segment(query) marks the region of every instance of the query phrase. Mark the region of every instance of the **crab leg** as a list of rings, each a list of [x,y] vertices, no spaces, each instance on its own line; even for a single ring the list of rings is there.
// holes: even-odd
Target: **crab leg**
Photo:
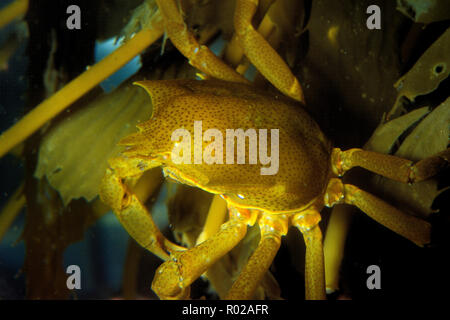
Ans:
[[[237,66],[237,71],[241,74],[245,73],[249,66],[249,62],[248,60],[241,62],[244,56],[244,52],[239,42],[238,38],[235,33],[232,38],[228,44],[225,51],[224,58],[229,64],[236,68]],[[258,28],[257,31],[263,38],[267,39],[273,32],[275,26],[270,17],[268,11],[265,15]],[[269,44],[276,49],[273,43]]]
[[[413,242],[419,246],[422,246],[430,242],[431,225],[427,222],[423,220],[407,214],[390,205],[369,193],[364,191],[353,185],[348,184],[344,184],[338,179],[335,178],[330,180],[327,190],[327,194],[326,198],[332,198],[337,200],[331,204],[343,203],[342,202],[353,205],[357,207],[373,219],[388,228]],[[325,201],[327,206],[331,206],[327,201]]]
[[[134,166],[128,167],[124,158],[118,157],[110,160],[110,165],[102,181],[100,192],[101,200],[112,208],[118,219],[130,235],[142,246],[164,260],[170,259],[168,252],[185,250],[183,248],[173,243],[164,237],[154,222],[151,215],[135,194],[130,191],[127,185],[122,182],[126,178],[131,177],[137,180],[141,176],[143,171],[141,169],[143,165],[151,165],[144,159],[132,159]]]
[[[191,65],[203,72],[215,78],[234,82],[249,83],[246,79],[226,64],[219,58],[207,47],[198,43],[194,36],[189,30],[183,19],[182,15],[175,0],[156,0],[156,1],[164,20],[164,25],[168,36],[174,45],[184,56],[188,58]]]
[[[419,161],[415,164],[413,161],[394,156],[355,148],[343,152],[339,148],[335,148],[332,153],[332,166],[333,170],[337,175],[341,176],[350,169],[357,166],[361,167],[388,178],[394,180],[406,183],[412,183],[421,181],[430,178],[443,169],[450,161],[450,148],[447,149],[431,157]]]
[[[267,272],[281,244],[281,237],[287,233],[288,225],[288,221],[285,215],[272,216],[268,214],[264,214],[262,218],[258,220],[261,232],[261,240],[254,252],[236,280],[224,300],[243,300],[252,299],[253,295],[265,273]]]
[[[183,252],[178,252],[172,255],[170,260],[164,263],[157,269],[152,285],[153,291],[162,299],[184,299],[188,298],[189,290],[189,286],[209,268],[213,264],[238,244],[245,235],[247,230],[247,224],[251,224],[255,215],[247,210],[240,211],[232,210],[230,220],[223,224],[220,231],[197,246]]]
[[[318,225],[321,219],[319,211],[314,208],[311,208],[294,215],[292,219],[292,225],[298,228],[303,235],[306,247],[305,276],[305,298],[308,300],[322,300],[326,299],[325,282],[324,259],[322,240],[322,234],[319,225]]]
[[[352,204],[356,206],[376,221],[420,246],[422,246],[430,242],[431,225],[427,222],[418,218],[406,214],[385,202],[370,194],[352,185],[344,184],[344,199],[345,203]]]
[[[251,22],[259,4],[259,0],[237,0],[236,5],[234,21],[235,29],[238,39],[243,49],[245,54],[260,72],[276,87],[282,92],[296,100],[304,102],[303,92],[297,79],[292,73],[286,63],[261,35],[254,28]]]

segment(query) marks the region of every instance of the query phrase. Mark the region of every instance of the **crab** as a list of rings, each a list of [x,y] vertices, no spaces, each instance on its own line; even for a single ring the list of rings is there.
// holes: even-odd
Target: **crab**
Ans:
[[[138,125],[138,132],[121,140],[120,144],[126,147],[122,154],[109,160],[109,166],[100,186],[100,199],[111,207],[126,230],[139,244],[165,261],[156,271],[151,289],[162,299],[189,299],[191,284],[243,239],[249,226],[259,225],[261,237],[258,245],[224,299],[251,299],[260,281],[269,268],[283,237],[293,225],[302,233],[306,246],[305,291],[307,299],[326,299],[322,234],[319,226],[321,209],[343,203],[354,205],[381,224],[422,247],[430,241],[431,225],[426,221],[407,214],[356,186],[343,183],[341,177],[352,168],[358,166],[383,176],[406,183],[413,183],[430,178],[449,163],[450,149],[416,163],[409,160],[356,148],[344,151],[333,147],[316,123],[304,108],[305,103],[299,82],[279,55],[253,27],[251,22],[258,5],[258,0],[237,0],[234,22],[237,40],[250,61],[283,95],[261,91],[210,51],[206,46],[200,46],[186,25],[175,0],[157,0],[166,33],[173,43],[192,65],[214,79],[192,80],[137,81],[137,85],[149,92],[153,106],[153,114],[149,120]],[[156,226],[148,210],[133,192],[133,186],[145,171],[160,166],[166,176],[178,182],[193,186],[222,197],[228,205],[229,218],[216,233],[199,241],[197,245],[188,249],[175,244],[163,236]],[[279,129],[279,171],[272,175],[262,175],[261,170],[264,166],[260,164],[224,164],[219,161],[212,163],[182,163],[175,161],[173,151],[179,142],[172,139],[172,133],[179,128],[194,132],[194,121],[202,121],[203,128],[214,128],[224,133],[228,129]],[[204,139],[189,144],[192,153],[200,147],[203,152],[212,144]]]

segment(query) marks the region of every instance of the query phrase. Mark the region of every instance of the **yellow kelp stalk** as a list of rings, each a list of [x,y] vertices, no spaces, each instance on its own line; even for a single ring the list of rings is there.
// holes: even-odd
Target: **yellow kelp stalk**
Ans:
[[[7,231],[21,210],[24,206],[26,202],[23,192],[24,185],[22,184],[14,193],[0,212],[0,242]]]
[[[91,67],[43,102],[26,115],[12,127],[0,135],[0,158],[15,146],[22,141],[26,139],[49,120],[58,114],[90,90],[123,66],[138,54],[162,36],[163,32],[163,28],[159,21],[156,21],[151,29],[143,29],[127,42],[115,51],[95,65]]]
[[[29,0],[17,0],[0,10],[0,28],[1,28],[13,21],[14,19],[18,18],[26,13],[27,9],[28,11]]]

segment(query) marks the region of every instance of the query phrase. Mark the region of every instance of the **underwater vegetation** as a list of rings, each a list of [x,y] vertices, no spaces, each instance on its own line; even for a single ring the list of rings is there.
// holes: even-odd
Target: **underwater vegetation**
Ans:
[[[450,107],[449,91],[450,11],[445,1],[437,1],[429,8],[419,1],[233,0],[210,0],[78,1],[38,1],[14,0],[0,6],[0,165],[2,186],[0,202],[0,298],[57,299],[79,298],[250,299],[325,299],[415,297],[437,296],[450,283],[446,274],[449,245],[448,174]],[[195,120],[202,120],[204,127],[280,129],[279,174],[259,176],[260,166],[245,164],[228,167],[205,164],[177,164],[170,158],[172,130],[183,128],[193,131]],[[141,69],[111,90],[103,91],[102,82],[138,55]],[[99,62],[93,55],[100,42],[113,38],[121,46]],[[68,265],[81,266],[82,288],[68,286]],[[368,29],[369,5],[380,7],[380,28]],[[381,274],[381,288],[369,288],[370,266],[377,266]],[[78,26],[75,12],[66,9],[75,3],[82,14]]]

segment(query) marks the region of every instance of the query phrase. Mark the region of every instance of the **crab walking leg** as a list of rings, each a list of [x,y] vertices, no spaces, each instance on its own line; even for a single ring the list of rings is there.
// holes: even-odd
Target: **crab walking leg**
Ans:
[[[328,183],[325,199],[325,204],[329,207],[338,203],[347,203],[355,206],[379,223],[418,245],[421,246],[430,242],[431,225],[427,222],[423,220],[407,214],[390,205],[382,200],[369,193],[364,191],[353,185],[347,184],[343,184],[340,179],[334,178]]]
[[[168,252],[180,251],[185,249],[171,242],[164,237],[154,222],[151,215],[135,194],[131,193],[126,185],[121,181],[127,177],[139,178],[142,173],[141,167],[146,161],[142,159],[132,159],[135,165],[127,168],[125,158],[118,157],[110,160],[110,166],[102,181],[100,191],[100,199],[112,208],[118,219],[130,235],[142,246],[164,260],[169,258]]]
[[[198,278],[213,264],[237,245],[245,235],[247,230],[247,226],[252,220],[253,213],[246,214],[246,209],[241,213],[232,212],[230,220],[222,225],[220,231],[210,238],[198,245],[184,252],[177,252],[171,256],[171,260],[164,263],[157,269],[152,285],[153,291],[162,299],[184,299],[188,298],[189,286]]]
[[[182,15],[175,0],[155,0],[163,17],[165,29],[168,36],[174,45],[184,56],[188,58],[191,65],[203,72],[215,78],[234,82],[249,83],[246,79],[226,64],[219,58],[207,47],[198,43],[194,36],[189,30],[183,19]]]
[[[246,56],[264,76],[268,80],[283,93],[295,99],[304,103],[304,99],[303,92],[297,79],[293,74],[285,62],[260,34],[254,28],[251,22],[258,6],[259,0],[237,0],[236,5],[234,21],[235,29],[237,36]]]
[[[344,184],[344,199],[345,203],[355,205],[373,219],[393,231],[410,240],[419,246],[422,246],[430,242],[431,226],[428,222],[405,213],[392,206],[367,192],[364,191],[353,185]]]
[[[315,208],[311,208],[297,214],[292,217],[292,225],[298,228],[303,235],[306,247],[305,268],[305,298],[308,300],[326,300],[324,263],[324,257],[322,241],[322,234],[319,225],[321,219],[320,214]]]
[[[226,47],[225,51],[224,58],[229,64],[236,68],[240,74],[244,74],[248,68],[249,64],[248,60],[241,62],[244,56],[244,52],[241,46],[238,38],[235,33],[232,38]],[[266,13],[257,30],[262,37],[266,39],[270,36],[275,28],[275,26],[270,17],[268,13]],[[273,42],[269,44],[275,49],[277,48],[273,46]],[[276,40],[281,40],[280,38]]]
[[[163,33],[163,29],[156,20],[151,29],[144,29],[140,31],[132,38],[108,56],[87,70],[67,84],[61,89],[37,106],[13,126],[0,135],[0,158],[18,144],[26,139],[48,121],[61,112],[98,84],[116,71],[159,38]]]
[[[26,13],[28,9],[29,4],[29,0],[15,0],[15,1],[8,5],[4,8],[0,10],[0,28],[8,24],[15,19]]]
[[[265,273],[267,272],[281,244],[281,236],[286,235],[288,227],[288,218],[284,215],[276,215],[276,216],[265,214],[259,220],[259,224],[261,232],[261,239],[257,247],[238,277],[233,284],[232,287],[225,298],[225,300],[245,300],[252,299],[253,295]]]
[[[202,231],[198,237],[196,241],[196,245],[201,243],[216,233],[217,233],[224,221],[228,210],[226,201],[219,196],[221,195],[214,195],[213,199],[208,212],[205,224]]]
[[[413,161],[394,156],[355,148],[346,151],[342,151],[338,148],[334,148],[332,154],[332,164],[333,170],[337,175],[342,176],[348,170],[357,166],[361,167],[388,178],[394,180],[406,183],[412,183],[421,181],[430,178],[436,174],[449,164],[450,160],[450,148],[447,149],[431,157],[419,161],[415,163]]]

